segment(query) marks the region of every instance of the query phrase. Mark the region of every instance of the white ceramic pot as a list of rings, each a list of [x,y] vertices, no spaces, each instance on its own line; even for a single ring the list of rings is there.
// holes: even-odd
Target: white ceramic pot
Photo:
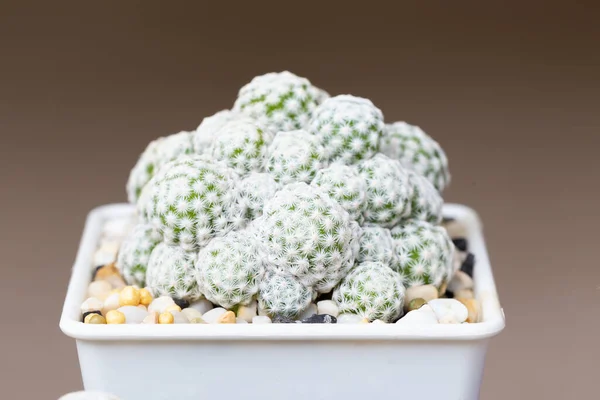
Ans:
[[[61,330],[76,342],[84,388],[88,390],[113,393],[123,400],[195,400],[199,399],[290,400],[363,400],[367,399],[478,400],[488,343],[505,327],[505,317],[499,302],[479,218],[473,210],[461,205],[447,203],[444,207],[444,217],[453,217],[463,230],[476,260],[474,275],[475,296],[481,302],[482,322],[473,324],[407,325],[401,324],[237,324],[109,325],[88,325],[80,322],[80,305],[85,298],[91,275],[92,258],[105,222],[113,218],[134,215],[131,205],[117,204],[97,208],[89,214],[68,288],[60,323]]]

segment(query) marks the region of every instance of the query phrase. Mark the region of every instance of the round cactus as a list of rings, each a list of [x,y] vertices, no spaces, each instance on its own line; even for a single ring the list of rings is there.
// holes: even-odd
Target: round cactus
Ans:
[[[311,185],[319,187],[325,191],[349,213],[351,218],[361,224],[365,221],[363,214],[366,209],[367,201],[367,188],[366,183],[359,174],[356,168],[335,162],[328,167],[318,171]]]
[[[178,133],[156,139],[150,142],[144,151],[140,156],[130,173],[127,183],[127,188],[128,201],[133,204],[137,202],[142,190],[145,186],[163,165],[175,159],[181,155],[192,154],[193,149],[190,132],[183,131]]]
[[[264,131],[254,124],[252,120],[248,118],[240,118],[228,122],[223,125],[214,139],[213,145],[212,156],[215,160],[222,161],[236,172],[239,176],[244,176],[251,172],[257,172],[263,169],[266,157],[267,149],[272,140],[272,135],[269,131]]]
[[[260,284],[258,299],[259,306],[270,315],[279,315],[289,318],[296,318],[309,306],[313,298],[313,290],[303,285],[291,276],[273,271],[268,270]]]
[[[428,179],[412,170],[408,170],[409,178],[413,191],[413,197],[411,203],[411,213],[409,219],[423,220],[431,223],[437,225],[441,223],[443,217],[442,212],[444,201],[440,194]]]
[[[424,132],[420,127],[409,124],[405,122],[395,122],[390,124],[386,124],[381,141],[381,152],[387,155],[391,158],[399,160],[405,167],[409,168],[426,177],[434,186],[440,193],[450,184],[451,178],[448,165],[448,160],[444,151],[438,142]]]
[[[131,285],[136,285],[141,288],[145,287],[147,266],[152,252],[156,246],[162,239],[156,230],[150,225],[141,223],[136,225],[124,240],[119,250],[116,266],[127,283]]]
[[[394,270],[398,271],[402,277],[404,285],[408,287],[431,284],[439,288],[453,277],[453,269],[454,245],[445,228],[423,221],[414,220],[398,226],[392,229],[391,233],[394,240],[394,247],[395,263],[391,266]]]
[[[288,71],[268,73],[254,78],[240,89],[236,100],[233,109],[258,121],[259,125],[271,131],[274,135],[281,131],[290,131],[304,128],[308,122],[314,110],[317,106],[317,100],[324,96],[306,78],[300,77]]]
[[[393,240],[389,229],[373,224],[368,224],[362,227],[362,234],[360,240],[360,249],[357,261],[361,263],[368,262],[378,262],[391,267],[394,256]]]
[[[170,246],[161,241],[154,249],[151,254],[148,264],[146,276],[146,286],[152,293],[154,297],[165,296],[191,301],[199,299],[202,295],[199,288],[196,277],[196,273],[194,264],[196,259],[197,253],[191,252],[187,252],[179,246]]]
[[[316,136],[327,151],[327,158],[329,162],[340,161],[346,164],[353,164],[372,157],[378,152],[380,139],[384,128],[384,120],[382,112],[369,99],[348,95],[339,95],[327,99],[315,110],[309,125],[309,131]]]
[[[401,316],[404,302],[405,289],[399,274],[382,263],[374,262],[365,262],[356,266],[340,283],[334,290],[332,298],[339,308],[340,313],[356,314],[371,321],[378,319],[388,323]]]
[[[262,215],[265,202],[273,197],[281,187],[273,178],[269,173],[251,173],[238,184],[238,194],[237,205],[240,209],[239,213],[248,221],[254,220]]]
[[[397,160],[393,160],[383,154],[379,153],[372,158],[361,162],[357,166],[359,172],[366,183],[367,189],[367,206],[364,214],[366,222],[373,223],[390,228],[396,225],[402,220],[410,216],[411,212],[411,203],[413,196],[413,190],[408,172]]]
[[[359,228],[344,209],[321,190],[302,183],[294,183],[286,186],[265,204],[264,214],[258,227],[260,237],[268,254],[269,263],[282,272],[289,273],[296,277],[304,286],[311,287],[320,282],[327,281],[329,285],[337,279],[349,260],[353,261],[359,248],[354,243],[358,239],[355,230]]]
[[[243,223],[242,217],[235,212],[235,201],[238,178],[232,170],[220,164],[207,161],[203,156],[184,156],[164,166],[145,188],[142,194],[144,201],[140,203],[141,213],[158,229],[167,244],[182,246],[185,250],[190,251],[204,245],[214,236],[221,236]]]
[[[204,118],[192,135],[193,148],[196,154],[210,154],[212,150],[212,146],[214,142],[217,132],[227,123],[242,118],[242,115],[237,112],[230,110],[222,110],[212,115]]]
[[[319,144],[315,137],[303,130],[298,130],[287,132],[281,132],[276,135],[268,150],[269,154],[266,165],[266,169],[274,178],[278,182],[282,184],[287,184],[295,182],[301,182],[310,183],[316,174],[318,170],[325,166],[324,155],[324,149]]]
[[[197,278],[200,285],[200,290],[208,300],[225,308],[231,308],[237,305],[247,305],[257,293],[259,284],[263,277],[265,270],[265,266],[258,247],[259,243],[251,235],[234,231],[224,236],[212,239],[207,246],[201,249],[196,262]]]

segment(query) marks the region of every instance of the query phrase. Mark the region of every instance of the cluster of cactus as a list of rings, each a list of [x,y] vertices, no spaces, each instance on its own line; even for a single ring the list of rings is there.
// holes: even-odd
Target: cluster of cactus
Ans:
[[[124,244],[117,263],[128,283],[148,287],[152,292],[190,300],[201,297],[230,310],[256,300],[266,314],[297,318],[320,296],[331,296],[342,312],[358,314],[367,319],[391,321],[401,316],[405,290],[414,285],[431,284],[441,288],[452,276],[453,245],[441,223],[443,202],[442,192],[450,182],[447,159],[440,145],[419,128],[404,122],[386,123],[382,111],[368,99],[348,94],[332,95],[303,78],[287,71],[257,76],[240,89],[231,109],[224,109],[203,119],[196,129],[151,141],[131,171],[127,187],[128,200],[136,207],[140,224]]]

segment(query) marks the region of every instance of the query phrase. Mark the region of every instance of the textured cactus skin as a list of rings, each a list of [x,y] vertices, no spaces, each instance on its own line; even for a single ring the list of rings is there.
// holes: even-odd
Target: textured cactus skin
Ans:
[[[141,288],[145,287],[146,275],[147,268],[151,253],[156,246],[162,239],[156,230],[150,225],[141,223],[136,225],[124,240],[120,248],[117,260],[116,265],[127,284],[132,285],[136,285]]]
[[[454,256],[454,246],[445,228],[424,221],[414,220],[398,226],[392,229],[391,233],[394,240],[394,247],[395,263],[391,267],[402,275],[404,285],[408,287],[431,284],[439,288],[445,281],[449,281],[452,277],[453,273],[452,261]]]
[[[379,319],[385,322],[390,322],[401,316],[404,302],[405,289],[399,274],[382,263],[374,262],[365,262],[356,266],[340,283],[334,290],[332,298],[336,303],[341,313],[356,314],[371,321]]]
[[[303,130],[294,130],[296,131],[282,132],[277,134],[268,150],[269,154],[266,166],[266,171],[272,175],[275,180],[283,185],[296,182],[301,182],[310,183],[314,178],[318,170],[326,166],[323,147],[319,145],[318,140],[307,132]]]
[[[443,217],[442,212],[444,202],[442,196],[428,179],[412,170],[408,170],[409,179],[413,192],[413,196],[411,202],[411,213],[408,219],[413,220],[422,220],[437,225],[441,223]]]
[[[258,234],[268,254],[268,262],[281,272],[293,275],[306,287],[312,287],[323,280],[329,284],[338,277],[349,261],[353,261],[358,251],[356,230],[359,225],[353,222],[346,211],[323,191],[303,183],[294,183],[286,186],[265,204],[263,215],[258,226]]]
[[[262,279],[265,272],[265,266],[259,250],[259,243],[254,237],[243,231],[229,233],[223,237],[213,238],[208,245],[200,250],[196,263],[197,277],[201,291],[208,300],[225,308],[231,308],[237,305],[247,305],[259,291],[259,283]]]
[[[128,201],[133,204],[137,202],[142,190],[145,186],[163,165],[177,158],[182,155],[193,154],[192,136],[191,132],[183,131],[178,133],[156,139],[150,142],[144,151],[140,156],[130,173],[127,183],[127,191]]]
[[[384,227],[391,228],[411,215],[411,202],[414,195],[408,172],[398,161],[379,153],[372,158],[361,162],[357,166],[359,173],[366,183],[367,189],[367,204],[365,214],[365,222],[378,224]]]
[[[140,202],[141,212],[161,234],[167,244],[181,246],[188,251],[196,250],[203,246],[213,237],[222,235],[243,224],[243,219],[235,210],[236,186],[239,178],[232,170],[221,164],[207,161],[204,156],[186,156],[177,159],[162,168],[145,188],[141,197],[145,200]]]
[[[394,259],[394,243],[389,229],[373,224],[368,224],[362,227],[362,234],[360,240],[360,250],[357,259],[358,263],[371,262],[378,262],[391,267]]]
[[[267,270],[264,278],[260,283],[260,287],[258,299],[259,306],[271,315],[280,315],[289,318],[296,318],[309,306],[312,300],[314,292],[309,288],[303,285],[290,275],[280,273],[273,271]]]
[[[222,161],[242,177],[251,172],[258,172],[263,170],[266,159],[267,149],[274,137],[271,133],[260,128],[250,118],[240,118],[225,123],[218,132],[214,139],[212,146],[212,156],[214,160]]]
[[[314,110],[318,105],[317,101],[323,97],[323,93],[317,90],[308,79],[298,76],[288,71],[269,73],[255,77],[240,89],[234,105],[233,110],[244,114],[256,120],[260,126],[270,130],[275,134],[281,131],[290,131],[305,128]]]
[[[360,224],[364,223],[364,213],[366,209],[367,201],[367,189],[366,182],[359,174],[356,168],[339,163],[333,163],[329,167],[319,170],[311,184],[313,186],[319,187],[325,191],[351,215],[349,216]]]
[[[282,186],[276,182],[270,174],[266,173],[251,173],[238,184],[238,192],[237,205],[240,209],[237,213],[243,216],[246,221],[251,221],[262,216],[265,202],[273,197],[277,191],[281,189]]]
[[[391,158],[399,160],[403,165],[426,177],[440,193],[450,184],[451,179],[451,175],[449,171],[447,156],[438,142],[424,132],[420,127],[412,125],[402,121],[386,124],[381,141],[381,152],[385,154]]]
[[[309,132],[318,137],[320,142],[327,152],[327,160],[331,162],[338,161],[347,164],[354,164],[360,161],[373,157],[379,150],[380,139],[385,125],[382,112],[368,99],[349,95],[338,95],[325,100],[317,107],[309,124]]]
[[[155,297],[165,296],[192,301],[202,297],[197,280],[195,266],[194,264],[198,253],[188,252],[177,246],[170,246],[163,242],[157,245],[152,252],[149,260],[146,278],[146,285]]]
[[[244,118],[242,114],[234,111],[225,109],[218,112],[208,117],[205,117],[197,128],[192,134],[192,141],[195,154],[205,154],[210,155],[212,151],[214,141],[217,134],[224,125],[231,121]]]

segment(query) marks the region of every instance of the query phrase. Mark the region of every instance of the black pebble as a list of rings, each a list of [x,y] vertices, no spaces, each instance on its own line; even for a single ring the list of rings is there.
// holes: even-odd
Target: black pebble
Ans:
[[[455,218],[449,217],[443,217],[442,219],[442,223],[447,223],[455,221]]]
[[[301,323],[323,323],[328,324],[337,323],[337,319],[333,316],[326,314],[315,314],[310,317],[302,320]]]
[[[96,314],[101,315],[103,314],[99,311],[87,311],[89,312],[84,312],[82,316],[82,321],[83,323],[87,315],[92,314]]]
[[[92,280],[93,282],[96,278],[97,273],[100,269],[104,267],[104,265],[99,265],[101,266],[97,266],[94,270],[92,276]]]
[[[465,272],[468,275],[472,278],[473,278],[473,271],[475,262],[475,258],[473,253],[468,253],[468,254],[465,260],[462,264],[461,267],[461,271]]]
[[[464,238],[456,238],[452,240],[457,249],[463,252],[466,252],[468,247],[468,243],[466,239]]]
[[[174,301],[176,305],[180,307],[182,310],[189,307],[189,305],[190,305],[188,301],[184,299],[179,299],[173,298]]]
[[[446,290],[444,296],[447,298],[454,298],[454,293],[452,291]]]
[[[272,320],[273,323],[292,323],[296,322],[292,319],[284,316],[279,315],[275,315]]]

